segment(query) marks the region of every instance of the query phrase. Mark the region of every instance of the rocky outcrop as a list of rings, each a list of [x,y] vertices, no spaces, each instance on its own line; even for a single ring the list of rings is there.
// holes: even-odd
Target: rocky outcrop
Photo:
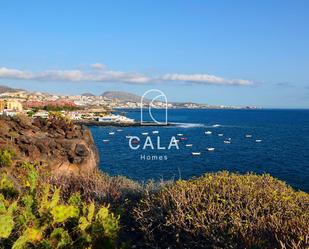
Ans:
[[[28,160],[32,162],[38,162],[48,166],[55,173],[63,174],[72,173],[85,173],[95,169],[98,162],[98,156],[94,142],[91,133],[87,127],[80,125],[76,125],[59,117],[55,117],[51,119],[44,119],[38,118],[31,120],[24,116],[14,117],[15,118],[4,117],[0,117],[0,146],[5,147],[9,146],[14,148],[17,153],[17,160]]]

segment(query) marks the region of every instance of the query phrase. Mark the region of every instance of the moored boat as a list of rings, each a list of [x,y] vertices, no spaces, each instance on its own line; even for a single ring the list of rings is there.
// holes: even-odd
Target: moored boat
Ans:
[[[201,155],[201,152],[192,152],[193,157],[194,156],[198,156]]]

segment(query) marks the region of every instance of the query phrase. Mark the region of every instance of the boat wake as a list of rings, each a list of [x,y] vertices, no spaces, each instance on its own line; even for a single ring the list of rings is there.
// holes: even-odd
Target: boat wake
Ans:
[[[229,126],[218,124],[214,124],[210,125],[210,124],[192,123],[180,123],[174,122],[176,123],[171,123],[174,125],[170,127],[185,128],[200,128],[198,127],[207,128],[214,128],[223,127],[227,127]],[[233,127],[232,125],[231,127]]]
[[[206,127],[208,127],[203,124],[197,123],[171,123],[175,126],[173,127],[181,128],[193,128]],[[174,126],[170,126],[172,127]]]

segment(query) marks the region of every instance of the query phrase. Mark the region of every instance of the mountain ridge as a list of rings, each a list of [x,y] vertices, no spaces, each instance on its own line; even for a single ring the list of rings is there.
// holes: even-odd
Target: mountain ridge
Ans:
[[[101,96],[110,99],[118,99],[119,101],[128,102],[140,102],[141,100],[141,96],[129,92],[121,91],[107,91],[103,93],[102,92]]]
[[[8,92],[12,92],[10,93],[15,92],[24,91],[26,90],[14,88],[4,85],[0,85],[0,94]]]

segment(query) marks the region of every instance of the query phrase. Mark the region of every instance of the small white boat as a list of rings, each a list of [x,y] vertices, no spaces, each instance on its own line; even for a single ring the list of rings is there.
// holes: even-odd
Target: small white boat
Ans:
[[[249,138],[253,137],[251,136],[253,135],[248,134],[244,137]]]
[[[160,132],[158,131],[152,131],[153,134],[158,134]]]
[[[110,141],[107,139],[102,139],[104,140],[102,141],[106,143]]]
[[[187,144],[184,146],[188,147],[192,147],[192,144]]]
[[[263,141],[259,139],[258,139],[254,141],[257,143],[259,143]]]
[[[225,144],[229,144],[232,143],[228,140],[225,140],[224,142]]]
[[[216,124],[211,127],[220,127],[220,124]]]
[[[192,152],[193,157],[194,156],[198,156],[201,155],[201,152]]]
[[[141,134],[147,136],[149,133],[148,132],[144,132]]]
[[[117,132],[121,132],[122,130],[121,129],[117,129]]]
[[[212,134],[212,132],[210,131],[206,131],[205,134],[208,135]]]
[[[217,135],[221,137],[225,134],[220,134],[222,133],[219,134]]]
[[[183,134],[179,134],[181,133],[177,134],[177,136],[183,136]]]
[[[114,132],[109,132],[109,135],[114,135],[116,133]]]
[[[233,139],[229,138],[228,137],[228,141],[231,141]]]
[[[208,147],[207,150],[210,151],[214,151],[216,149],[212,147]]]

